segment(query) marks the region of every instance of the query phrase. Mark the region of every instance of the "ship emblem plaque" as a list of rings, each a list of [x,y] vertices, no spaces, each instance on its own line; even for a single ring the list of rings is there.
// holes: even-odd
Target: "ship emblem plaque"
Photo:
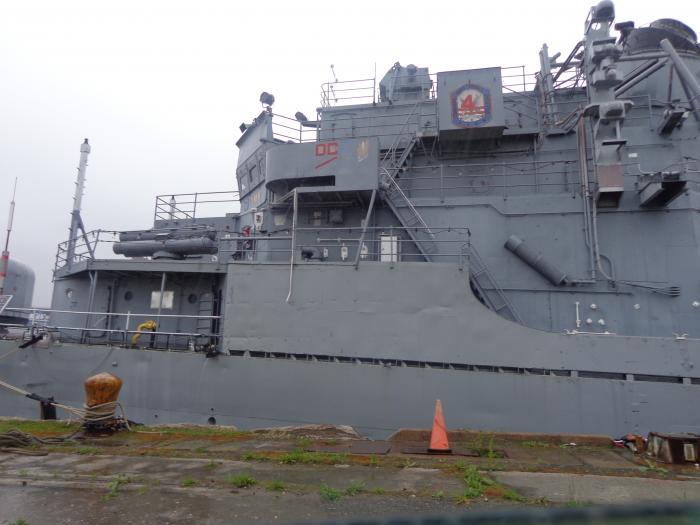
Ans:
[[[480,126],[490,121],[492,114],[492,107],[490,90],[476,84],[470,83],[460,87],[451,93],[451,106],[452,122],[455,126],[464,127],[469,127]]]

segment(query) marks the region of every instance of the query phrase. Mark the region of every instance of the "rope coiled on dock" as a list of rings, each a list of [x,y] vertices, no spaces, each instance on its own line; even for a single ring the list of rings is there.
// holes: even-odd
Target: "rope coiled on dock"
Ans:
[[[78,432],[67,435],[41,438],[16,429],[11,429],[6,432],[0,434],[0,452],[7,452],[38,456],[47,455],[49,452],[38,450],[33,450],[33,448],[44,445],[63,444],[73,442],[73,438]]]

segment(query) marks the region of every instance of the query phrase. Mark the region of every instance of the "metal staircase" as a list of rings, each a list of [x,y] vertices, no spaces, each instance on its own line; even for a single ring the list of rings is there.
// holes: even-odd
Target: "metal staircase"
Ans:
[[[379,176],[381,193],[385,202],[397,218],[421,254],[427,262],[432,262],[434,254],[438,253],[438,245],[432,232],[410,199],[401,188],[396,179],[405,166],[419,140],[414,132],[406,133],[401,130],[394,142],[381,159]],[[492,275],[474,247],[471,243],[468,247],[470,282],[475,294],[486,306],[506,319],[522,324],[522,320]],[[407,118],[404,129],[416,111],[415,107]]]
[[[419,140],[414,130],[405,131],[417,111],[418,104],[416,104],[408,116],[392,145],[381,158],[379,175],[381,192],[384,200],[397,218],[426,261],[432,261],[431,256],[439,250],[433,234],[409,198],[400,187],[396,179],[405,166]]]
[[[438,249],[434,234],[429,228],[413,204],[400,187],[394,178],[385,173],[385,177],[382,183],[384,200],[397,218],[426,261],[432,261],[431,256],[437,253]]]
[[[482,299],[486,306],[503,317],[512,321],[522,324],[522,320],[515,309],[506,296],[473,245],[469,244],[467,250],[468,250],[470,282],[478,298]]]

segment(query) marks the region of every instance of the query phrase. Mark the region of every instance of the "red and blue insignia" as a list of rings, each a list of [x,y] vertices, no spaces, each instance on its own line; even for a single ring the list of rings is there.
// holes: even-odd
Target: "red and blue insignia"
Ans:
[[[492,112],[492,103],[490,90],[476,84],[468,83],[455,90],[450,94],[451,104],[452,122],[455,126],[464,127],[470,127],[483,125],[491,120]]]

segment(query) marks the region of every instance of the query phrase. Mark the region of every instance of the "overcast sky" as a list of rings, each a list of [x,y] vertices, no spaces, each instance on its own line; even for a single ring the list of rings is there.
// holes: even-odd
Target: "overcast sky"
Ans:
[[[292,116],[298,109],[311,117],[319,104],[320,84],[330,79],[332,63],[340,80],[373,77],[375,64],[378,78],[396,61],[430,67],[431,72],[493,66],[526,65],[529,72],[538,66],[538,51],[543,43],[565,56],[582,36],[583,24],[592,2],[585,0],[561,0],[442,2],[339,1],[303,2],[130,0],[110,1],[0,0],[0,227],[4,229],[14,176],[19,178],[11,255],[36,270],[35,306],[50,304],[51,276],[57,243],[66,240],[80,143],[87,136],[92,144],[82,216],[88,230],[150,228],[156,194],[226,190],[235,188],[236,141],[240,135],[238,125],[260,113],[259,94],[263,89],[276,95],[275,112]],[[633,20],[640,26],[662,17],[676,18],[700,30],[700,3],[689,0],[618,0],[616,21]]]

